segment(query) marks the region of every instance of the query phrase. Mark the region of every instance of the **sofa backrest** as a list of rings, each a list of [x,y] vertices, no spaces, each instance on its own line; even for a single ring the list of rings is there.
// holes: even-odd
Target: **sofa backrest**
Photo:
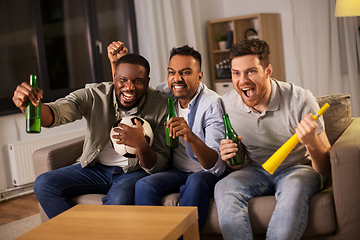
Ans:
[[[332,146],[335,142],[349,125],[352,120],[351,107],[350,98],[350,94],[339,93],[335,94],[326,95],[321,97],[316,97],[320,107],[322,107],[326,102],[330,105],[329,109],[323,114],[325,123],[325,131],[329,140],[329,141]]]

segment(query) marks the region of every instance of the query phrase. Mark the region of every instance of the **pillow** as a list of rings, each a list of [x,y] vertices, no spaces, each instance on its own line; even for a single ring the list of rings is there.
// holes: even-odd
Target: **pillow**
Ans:
[[[331,145],[333,145],[335,142],[349,125],[352,120],[351,108],[350,97],[350,94],[339,93],[335,94],[326,95],[321,97],[316,97],[320,107],[327,103],[331,106],[327,110],[323,115],[325,123],[325,131]]]

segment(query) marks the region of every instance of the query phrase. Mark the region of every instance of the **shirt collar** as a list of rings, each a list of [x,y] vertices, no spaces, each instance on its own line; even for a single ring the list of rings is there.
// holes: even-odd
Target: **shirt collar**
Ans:
[[[200,83],[195,94],[195,95],[189,103],[188,106],[189,110],[190,109],[195,106],[197,99],[199,95],[203,90],[204,88],[203,83]]]
[[[265,111],[275,111],[279,109],[280,101],[280,92],[279,88],[274,79],[271,79],[271,93],[269,102],[267,108],[266,107]]]

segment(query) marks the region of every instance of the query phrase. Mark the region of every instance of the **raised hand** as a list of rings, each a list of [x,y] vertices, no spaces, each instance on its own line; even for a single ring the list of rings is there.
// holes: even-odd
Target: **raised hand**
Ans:
[[[123,42],[119,41],[113,41],[107,48],[108,53],[108,57],[111,63],[117,64],[116,63],[120,58],[128,53],[128,49],[125,47]]]

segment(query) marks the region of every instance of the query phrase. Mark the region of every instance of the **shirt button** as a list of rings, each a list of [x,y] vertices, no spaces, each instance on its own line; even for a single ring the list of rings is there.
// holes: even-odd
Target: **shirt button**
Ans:
[[[115,114],[116,118],[118,115],[119,114]]]
[[[102,150],[98,149],[96,150],[99,152]]]
[[[89,162],[85,161],[84,163],[87,164]]]

